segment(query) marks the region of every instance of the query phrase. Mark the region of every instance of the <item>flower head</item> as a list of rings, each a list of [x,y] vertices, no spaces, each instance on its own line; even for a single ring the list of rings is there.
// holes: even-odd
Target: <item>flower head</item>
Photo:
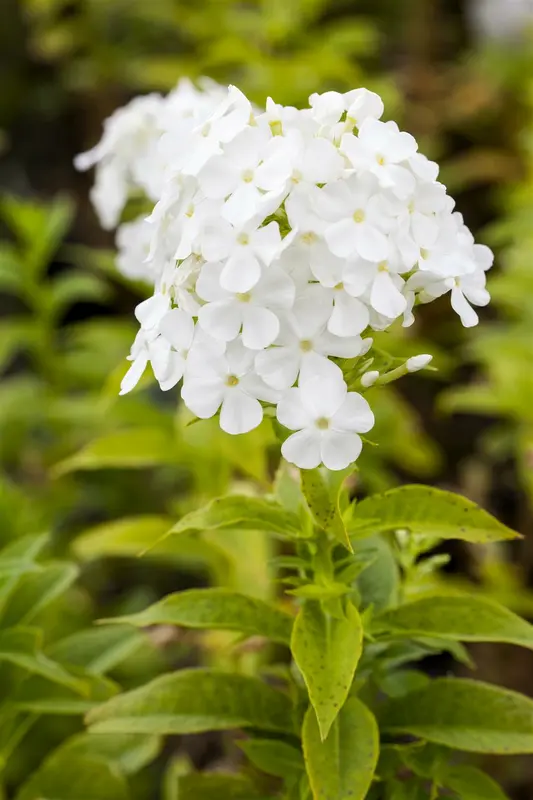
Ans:
[[[382,122],[383,104],[379,96],[365,89],[312,95],[307,109],[280,106],[269,98],[264,111],[257,110],[237,88],[207,84],[199,88],[183,81],[168,97],[147,96],[120,110],[107,122],[101,143],[78,160],[79,168],[98,167],[93,199],[105,225],[115,225],[131,192],[141,190],[154,206],[148,220],[124,224],[118,230],[119,268],[127,275],[149,279],[154,295],[136,308],[140,329],[130,352],[131,364],[120,391],[131,391],[149,363],[163,390],[182,382],[181,399],[201,419],[219,414],[221,427],[232,435],[250,430],[261,423],[265,406],[275,406],[278,422],[293,433],[283,442],[283,456],[304,469],[324,464],[330,469],[341,469],[357,459],[363,444],[360,435],[371,429],[374,419],[366,399],[354,389],[376,388],[429,363],[430,356],[417,356],[389,372],[373,368],[372,330],[387,330],[397,319],[411,325],[418,306],[450,292],[451,304],[466,327],[477,323],[476,307],[490,301],[485,285],[493,254],[476,243],[442,184],[437,181],[438,166],[419,153],[416,140],[393,122]]]

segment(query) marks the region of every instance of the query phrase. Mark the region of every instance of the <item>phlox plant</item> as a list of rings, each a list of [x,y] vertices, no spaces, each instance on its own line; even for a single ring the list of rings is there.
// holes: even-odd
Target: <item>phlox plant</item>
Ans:
[[[365,89],[311,96],[306,110],[281,106],[269,99],[265,110],[254,107],[238,89],[205,82],[200,88],[184,82],[166,97],[146,96],[117,111],[107,122],[101,142],[76,160],[82,170],[96,165],[94,205],[105,227],[117,227],[118,269],[150,284],[152,293],[134,312],[139,326],[119,392],[136,394],[149,364],[162,391],[181,385],[180,421],[187,410],[192,432],[208,424],[212,443],[257,436],[271,425],[271,461],[263,476],[253,478],[205,503],[195,500],[177,521],[142,542],[145,553],[231,541],[233,534],[261,534],[283,591],[256,592],[219,579],[218,586],[171,593],[143,610],[106,621],[143,629],[164,626],[232,632],[237,638],[223,639],[232,654],[217,652],[207,666],[174,670],[92,706],[87,715],[88,736],[162,736],[220,731],[229,756],[224,769],[197,771],[185,758],[175,759],[166,778],[168,797],[309,800],[400,800],[404,798],[504,798],[503,790],[465,755],[533,753],[533,701],[521,694],[468,678],[428,677],[419,661],[441,651],[468,665],[464,641],[505,642],[533,649],[533,626],[481,594],[450,591],[436,575],[447,557],[432,552],[447,539],[481,543],[511,540],[518,536],[473,502],[451,493],[422,486],[404,486],[354,501],[356,463],[376,419],[366,395],[430,364],[430,354],[411,355],[394,363],[373,341],[397,320],[409,327],[419,305],[447,294],[466,328],[478,322],[474,307],[489,303],[484,279],[493,254],[475,241],[438,178],[438,167],[420,154],[414,138],[383,117],[382,99]],[[141,192],[151,209],[148,216],[120,224],[128,198]],[[140,543],[125,523],[116,538],[140,552]],[[90,451],[81,452],[63,470],[90,463]],[[105,531],[81,537],[86,546],[97,539],[105,550]],[[173,463],[173,441],[159,443]],[[243,546],[240,574],[249,568]],[[205,480],[218,481],[214,469]]]

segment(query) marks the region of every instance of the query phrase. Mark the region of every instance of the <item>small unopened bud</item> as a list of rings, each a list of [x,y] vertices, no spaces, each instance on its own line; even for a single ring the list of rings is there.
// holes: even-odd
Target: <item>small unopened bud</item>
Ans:
[[[379,377],[379,371],[375,370],[373,371],[369,371],[363,374],[360,379],[361,385],[366,388],[371,387],[376,381]]]
[[[408,372],[412,373],[420,370],[426,367],[432,360],[433,356],[428,354],[423,354],[415,356],[408,359],[406,363],[406,367]]]
[[[363,356],[367,354],[371,348],[373,344],[373,338],[369,337],[362,340],[362,347],[361,351],[359,355]]]

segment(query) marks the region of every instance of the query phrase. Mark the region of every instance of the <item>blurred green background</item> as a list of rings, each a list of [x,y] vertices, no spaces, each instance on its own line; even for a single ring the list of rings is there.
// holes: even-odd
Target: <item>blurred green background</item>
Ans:
[[[383,94],[387,113],[418,138],[422,151],[442,165],[441,176],[477,239],[495,248],[496,264],[488,279],[493,301],[475,331],[463,331],[444,300],[423,309],[415,328],[390,334],[383,346],[394,355],[433,351],[439,372],[429,378],[414,376],[396,391],[374,393],[378,423],[361,463],[361,493],[408,481],[426,482],[463,492],[525,535],[522,543],[506,549],[454,547],[448,580],[467,581],[533,619],[533,4],[528,0],[144,0],[2,0],[0,25],[0,547],[10,547],[25,535],[50,531],[43,571],[50,575],[61,565],[62,577],[32,615],[49,654],[70,636],[90,629],[93,619],[137,609],[168,591],[214,581],[265,596],[272,591],[268,544],[260,537],[182,542],[180,551],[133,558],[184,511],[238,483],[263,487],[270,485],[275,448],[267,428],[232,443],[208,424],[187,428],[174,393],[162,396],[153,385],[120,401],[116,395],[134,330],[132,311],[147,290],[128,283],[114,272],[112,236],[101,231],[87,198],[92,176],[75,173],[72,156],[97,142],[104,117],[138,93],[170,90],[181,76],[206,76],[239,86],[258,104],[269,95],[281,103],[304,104],[310,92],[366,86]],[[0,782],[9,797],[34,798],[23,783],[50,750],[83,727],[78,716],[37,716],[38,705],[14,722],[0,719]],[[137,638],[108,664],[112,679],[129,688],[170,665],[224,658],[224,644],[211,637],[180,636],[164,631],[141,643]],[[187,757],[200,767],[226,757],[217,737],[178,743],[147,767],[140,757],[136,781],[125,771],[132,797],[151,798],[160,775]],[[479,676],[533,695],[533,656],[510,648],[486,646],[475,650]],[[488,764],[515,800],[533,798],[533,767],[524,759]],[[450,665],[440,661],[427,667],[440,672]],[[117,648],[121,638],[94,646]],[[132,552],[132,525],[138,547]]]

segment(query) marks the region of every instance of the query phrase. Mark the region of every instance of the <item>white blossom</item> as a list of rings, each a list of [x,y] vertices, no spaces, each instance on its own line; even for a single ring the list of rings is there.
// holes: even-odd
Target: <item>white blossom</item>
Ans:
[[[154,294],[135,309],[140,328],[129,355],[130,367],[121,385],[122,394],[133,389],[148,365],[164,390],[182,381],[181,399],[198,418],[220,415],[220,426],[229,433],[244,433],[260,424],[265,406],[292,434],[283,442],[283,455],[299,467],[341,469],[356,460],[362,447],[360,435],[373,427],[373,415],[361,392],[427,366],[430,355],[413,356],[392,374],[370,369],[377,356],[370,333],[387,330],[395,322],[412,325],[418,306],[449,293],[451,305],[467,328],[479,321],[473,306],[487,305],[486,273],[493,263],[490,249],[477,244],[438,178],[438,166],[419,152],[416,140],[393,122],[381,122],[384,106],[378,95],[363,88],[312,95],[308,109],[281,106],[269,97],[264,112],[254,107],[238,88],[182,82],[166,97],[153,95],[134,101],[108,120],[101,143],[77,160],[79,168],[97,167],[93,200],[104,225],[115,227],[130,196],[142,192],[152,209],[148,216],[119,226],[117,267],[123,274],[151,282]]]
[[[277,413],[279,422],[290,430],[297,431],[286,439],[282,446],[282,453],[287,460],[304,469],[313,469],[322,463],[330,470],[341,470],[357,459],[362,449],[362,442],[359,434],[368,432],[374,424],[374,416],[367,401],[357,392],[348,392],[342,376],[318,374],[300,383],[298,387],[289,389],[278,404]]]

